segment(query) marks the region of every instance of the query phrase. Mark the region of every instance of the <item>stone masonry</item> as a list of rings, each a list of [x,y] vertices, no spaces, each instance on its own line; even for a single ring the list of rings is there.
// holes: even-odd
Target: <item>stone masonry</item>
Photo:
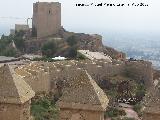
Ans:
[[[37,37],[38,38],[46,37],[54,34],[57,34],[61,27],[61,4],[58,2],[50,2],[52,3],[46,2],[37,2],[33,4],[33,8],[32,29],[33,36]]]
[[[75,76],[76,77],[70,78],[70,80],[68,82],[68,86],[64,91],[61,98],[58,100],[57,104],[60,109],[60,120],[104,120],[104,111],[105,111],[109,101],[107,97],[103,91],[96,83],[86,71],[80,70],[76,70],[76,72],[74,72]]]
[[[3,65],[5,66],[0,67],[0,120],[30,120],[30,106],[31,98],[34,97],[35,93],[34,92],[30,87],[21,77],[17,75],[11,67],[7,65]]]

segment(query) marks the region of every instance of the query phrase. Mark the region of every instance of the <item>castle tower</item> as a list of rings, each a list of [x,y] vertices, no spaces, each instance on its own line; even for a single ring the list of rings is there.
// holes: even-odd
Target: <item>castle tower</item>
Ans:
[[[0,67],[0,120],[30,120],[30,106],[31,98],[34,97],[35,93],[34,92],[26,82],[14,72],[14,70],[7,65],[3,65],[5,66]]]
[[[32,27],[32,35],[35,37],[40,38],[52,35],[58,33],[58,32],[61,27],[61,4],[58,2],[37,2],[33,4],[33,10]]]

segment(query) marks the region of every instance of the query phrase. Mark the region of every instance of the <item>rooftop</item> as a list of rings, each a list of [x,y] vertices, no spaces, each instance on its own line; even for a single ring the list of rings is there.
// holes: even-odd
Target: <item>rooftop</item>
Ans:
[[[75,77],[71,78],[69,81],[69,83],[68,88],[65,89],[62,95],[62,96],[57,103],[60,108],[64,108],[81,109],[92,110],[101,111],[105,111],[105,110],[107,106],[109,101],[106,95],[103,91],[91,77],[86,71],[81,70],[77,70],[74,74]]]
[[[12,68],[8,65],[4,65],[0,67],[0,103],[7,103],[18,104],[22,104],[26,102],[32,98],[32,96],[33,98],[35,94],[34,92],[31,88],[22,78],[23,77],[18,76],[14,71],[13,68]]]

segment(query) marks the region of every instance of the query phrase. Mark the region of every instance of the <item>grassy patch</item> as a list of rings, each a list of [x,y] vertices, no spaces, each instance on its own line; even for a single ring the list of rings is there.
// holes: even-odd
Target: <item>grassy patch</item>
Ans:
[[[112,117],[125,116],[126,114],[124,110],[120,110],[116,108],[111,107],[111,108],[108,109],[105,114],[105,117],[111,117],[112,119]]]
[[[56,107],[54,102],[48,98],[46,97],[42,97],[37,99],[32,100],[31,107],[31,113],[33,116],[35,120],[57,120],[58,118],[58,109]]]

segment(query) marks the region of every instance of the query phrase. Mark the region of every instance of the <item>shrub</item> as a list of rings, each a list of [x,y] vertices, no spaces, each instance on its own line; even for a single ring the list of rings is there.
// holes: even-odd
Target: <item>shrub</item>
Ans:
[[[68,57],[72,58],[76,58],[77,56],[77,48],[78,47],[74,46],[70,48],[69,51]]]
[[[125,116],[126,114],[124,110],[120,110],[116,108],[111,107],[111,108],[108,109],[105,115],[109,117],[116,117],[121,116]]]
[[[70,36],[67,40],[68,45],[73,46],[77,44],[77,40],[76,40],[75,36]]]
[[[25,46],[24,39],[21,37],[15,37],[14,40],[14,42],[16,46],[19,50],[23,50]]]
[[[55,42],[54,41],[50,41],[46,43],[42,46],[41,51],[42,49],[42,54],[47,57],[53,57],[57,50],[57,46]]]
[[[141,118],[142,114],[142,105],[139,103],[133,106],[133,110],[137,112],[138,116],[140,116]]]
[[[35,120],[57,120],[58,116],[58,110],[55,106],[55,105],[52,101],[48,99],[43,97],[44,98],[37,99],[39,100],[32,101],[31,108],[31,114],[34,116]]]
[[[145,86],[144,84],[138,84],[136,92],[136,96],[138,99],[142,99],[145,95],[146,91]]]
[[[6,48],[5,50],[0,53],[0,55],[11,57],[16,57],[17,51],[15,49],[11,48]]]

